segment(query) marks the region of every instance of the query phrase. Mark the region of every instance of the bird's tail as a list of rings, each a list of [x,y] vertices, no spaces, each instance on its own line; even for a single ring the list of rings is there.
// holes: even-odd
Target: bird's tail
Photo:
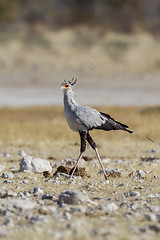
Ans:
[[[131,130],[130,130],[128,126],[115,120],[109,115],[105,113],[100,112],[102,119],[106,121],[102,124],[103,125],[97,127],[97,129],[101,129],[106,131],[115,130],[123,130],[129,132],[131,134],[135,133]]]
[[[122,123],[115,120],[109,115],[105,113],[100,112],[101,116],[105,118],[105,121],[101,126],[97,127],[97,129],[101,129],[106,131],[115,130],[121,130],[129,132],[131,134],[136,134],[136,135],[146,139],[152,142],[154,142],[153,140],[148,137],[145,137],[140,134],[133,131],[129,129],[129,127],[125,124]]]
[[[151,142],[155,143],[155,141],[148,137],[144,136],[141,134],[134,132],[134,134],[135,134],[141,138],[142,138]]]

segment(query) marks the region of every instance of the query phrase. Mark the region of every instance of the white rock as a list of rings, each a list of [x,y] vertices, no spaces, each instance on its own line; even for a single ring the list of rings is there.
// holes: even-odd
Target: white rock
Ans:
[[[13,227],[14,226],[14,222],[13,219],[7,217],[3,223],[3,225],[4,225],[8,227]]]
[[[150,211],[155,213],[160,212],[160,206],[156,205],[150,205],[147,207],[151,210]]]
[[[14,175],[10,172],[5,172],[0,176],[3,178],[14,178]]]
[[[31,157],[33,156],[25,156],[22,160],[20,164],[20,171],[27,171],[36,172],[51,171],[52,169],[51,165],[50,165],[49,161],[48,161],[44,159],[36,158]]]
[[[60,205],[64,203],[69,204],[76,204],[74,205],[79,204],[84,202],[88,202],[87,201],[89,198],[87,194],[84,190],[82,191],[70,190],[66,190],[62,192],[61,193],[59,196],[58,200],[58,204],[60,204]]]
[[[24,211],[30,211],[37,208],[38,204],[35,202],[30,200],[22,199],[11,199],[7,200],[9,199],[2,200],[4,199],[0,199],[0,206],[2,206],[6,208],[4,209],[8,209],[12,210],[15,209],[21,212]]]
[[[151,195],[147,195],[147,198],[151,199],[158,198],[160,196],[157,194],[149,194]]]
[[[10,154],[5,152],[5,153],[2,154],[3,157],[10,157],[11,155]]]
[[[24,150],[20,150],[17,155],[23,157],[27,156],[27,155]]]
[[[140,178],[144,178],[145,176],[145,172],[141,170],[137,170],[136,172],[136,176]]]
[[[157,217],[156,214],[152,213],[147,213],[146,215],[145,213],[145,218],[150,221],[153,222],[157,221]]]
[[[0,165],[0,172],[2,172],[5,168],[5,166],[1,164]]]
[[[70,213],[66,212],[65,211],[63,215],[64,219],[68,220],[72,220],[70,219],[72,218]]]
[[[34,195],[36,195],[43,194],[43,190],[41,188],[37,187],[36,186],[33,190]]]
[[[130,208],[134,211],[138,210],[140,207],[140,205],[136,203],[131,203]]]
[[[113,202],[109,203],[100,205],[101,210],[105,211],[106,213],[111,214],[117,211],[118,210],[118,206]]]
[[[109,158],[104,158],[102,159],[101,159],[103,164],[106,164],[110,162],[112,160]]]
[[[15,193],[3,186],[0,186],[0,198],[13,197],[17,196],[17,194]]]

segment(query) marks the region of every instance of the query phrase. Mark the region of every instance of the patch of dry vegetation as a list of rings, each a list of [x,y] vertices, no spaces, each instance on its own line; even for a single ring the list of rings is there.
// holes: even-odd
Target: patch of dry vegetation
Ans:
[[[60,157],[66,148],[66,157],[72,152],[76,153],[79,148],[79,135],[70,130],[65,120],[62,107],[29,107],[27,108],[0,108],[0,123],[1,129],[0,131],[1,137],[0,141],[1,147],[8,146],[20,147],[25,149],[30,148],[28,149],[40,148],[44,151],[54,151],[54,154]],[[159,108],[150,108],[148,113],[147,108],[133,107],[99,107],[97,109],[108,113],[117,120],[123,122],[136,132],[143,136],[131,135],[125,132],[119,131],[113,131],[107,132],[95,130],[91,134],[97,143],[102,149],[103,155],[117,155],[119,150],[122,154],[126,146],[134,147],[137,142],[153,145],[152,143],[146,140],[145,136],[155,140],[155,141],[159,141],[159,137],[160,127],[159,123],[160,113]]]
[[[4,40],[0,40],[0,63],[3,67],[3,72],[6,67],[10,71],[20,72],[25,70],[38,73],[39,69],[43,66],[43,71],[47,70],[43,77],[51,75],[46,72],[50,72],[56,76],[58,73],[71,71],[74,74],[86,74],[86,73],[94,75],[95,73],[102,77],[107,73],[111,73],[117,71],[122,72],[127,70],[128,71],[140,73],[147,71],[159,71],[160,61],[160,57],[159,40],[150,34],[143,32],[129,35],[110,32],[100,29],[92,29],[84,26],[75,28],[70,28],[61,30],[54,32],[50,31],[40,25],[37,29],[37,34],[28,36],[27,29],[20,30],[16,33],[2,33]],[[36,77],[32,80],[35,81]]]

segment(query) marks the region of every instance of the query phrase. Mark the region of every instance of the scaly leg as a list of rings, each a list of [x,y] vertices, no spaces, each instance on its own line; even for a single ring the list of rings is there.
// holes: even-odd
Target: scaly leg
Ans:
[[[80,160],[81,159],[84,152],[81,152],[78,158],[74,168],[70,177],[71,178],[72,178],[77,167]]]
[[[80,134],[81,142],[80,154],[78,158],[74,168],[70,177],[71,178],[72,178],[75,171],[81,158],[82,158],[83,153],[85,152],[86,146],[86,142],[87,132],[85,131],[80,131],[79,134]]]
[[[96,154],[97,157],[101,167],[104,174],[105,179],[108,179],[107,175],[104,168],[101,160],[98,152],[96,144],[88,132],[87,135],[87,140],[91,147],[95,150]]]
[[[107,180],[108,178],[104,168],[101,160],[98,152],[97,148],[95,148],[95,151],[99,162],[101,167],[104,174],[105,179]]]

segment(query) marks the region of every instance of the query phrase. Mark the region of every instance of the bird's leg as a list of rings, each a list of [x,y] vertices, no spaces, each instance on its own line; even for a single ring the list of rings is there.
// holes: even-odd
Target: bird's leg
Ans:
[[[105,179],[108,179],[107,175],[103,166],[102,162],[100,158],[100,156],[98,152],[96,144],[88,132],[87,135],[87,140],[91,147],[95,150],[96,154],[97,157],[101,167],[104,174]]]
[[[81,140],[81,143],[80,154],[78,158],[74,168],[70,177],[71,178],[72,178],[75,171],[81,158],[82,158],[82,156],[86,148],[86,139],[87,135],[86,131],[79,131],[80,136]]]

